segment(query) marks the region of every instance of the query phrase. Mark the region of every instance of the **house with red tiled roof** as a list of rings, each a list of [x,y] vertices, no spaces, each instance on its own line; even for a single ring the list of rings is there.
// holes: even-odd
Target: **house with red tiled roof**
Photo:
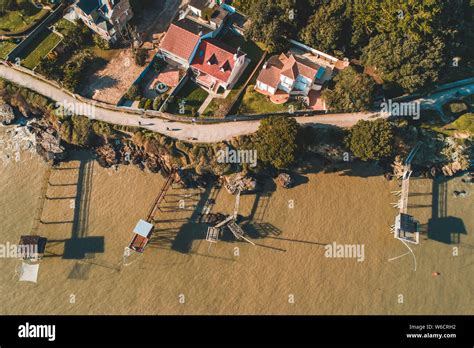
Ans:
[[[215,39],[203,39],[200,44],[190,66],[194,74],[196,83],[209,90],[216,92],[220,87],[226,90],[231,89],[241,75],[246,65],[246,54],[242,51],[226,45]]]
[[[216,6],[215,2],[210,0],[192,0],[186,9],[180,12],[177,20],[173,21],[164,36],[159,45],[159,53],[163,59],[173,62],[182,67],[188,68],[196,52],[198,46],[203,39],[214,38],[218,35],[225,25],[229,13],[222,6]]]
[[[273,56],[265,63],[257,79],[256,90],[267,95],[275,95],[279,90],[286,94],[307,96],[311,90],[320,90],[322,86],[323,80],[322,79],[326,71],[326,67],[320,65],[302,56],[291,54],[283,54]]]
[[[196,51],[198,45],[203,38],[212,37],[213,29],[200,24],[189,18],[183,18],[172,23],[159,45],[159,54],[165,61],[172,62],[187,69],[192,60]]]

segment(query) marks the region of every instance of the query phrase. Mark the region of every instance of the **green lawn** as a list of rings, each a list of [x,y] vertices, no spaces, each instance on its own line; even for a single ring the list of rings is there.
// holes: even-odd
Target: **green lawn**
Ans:
[[[433,127],[433,130],[451,136],[456,132],[466,132],[466,131],[470,133],[471,137],[474,136],[474,113],[466,113],[461,116],[451,123],[441,127]]]
[[[55,23],[54,22],[54,26],[57,31],[63,34],[68,29],[75,27],[76,25],[69,21],[64,18],[62,18]]]
[[[184,101],[184,111],[183,115],[193,115],[193,109],[195,113],[207,97],[209,93],[190,80],[188,80],[184,86],[180,89],[177,95],[175,95],[173,100],[168,105],[167,111],[176,114],[180,114],[180,102]]]
[[[25,31],[26,30],[47,15],[48,10],[39,9],[32,5],[29,0],[17,0],[16,3],[18,4],[16,9],[12,11],[6,11],[0,15],[0,34],[13,34]]]
[[[264,53],[263,49],[259,45],[259,44],[249,40],[245,40],[245,37],[229,34],[221,40],[226,44],[235,48],[239,48],[248,55],[246,56],[251,59],[251,61],[242,75],[228,96],[224,99],[215,98],[212,101],[203,113],[204,116],[224,117],[227,112],[229,107],[235,99],[238,93],[253,71]]]
[[[288,111],[288,104],[275,104],[270,101],[268,97],[258,92],[254,89],[255,85],[249,85],[246,90],[242,98],[238,112],[240,114],[266,113],[277,112],[283,112]]]
[[[16,47],[16,44],[12,42],[8,41],[4,41],[0,42],[0,59],[2,59],[6,58],[7,54]]]
[[[455,118],[453,122],[447,124],[443,124],[442,120],[436,111],[432,110],[422,110],[420,120],[422,127],[450,136],[451,136],[456,132],[469,132],[471,136],[474,136],[474,114],[472,109],[474,98],[473,94],[462,99],[462,101],[454,101],[443,105],[443,109],[446,113]]]
[[[27,68],[32,69],[38,65],[40,61],[40,59],[47,55],[61,40],[61,37],[60,37],[49,30],[43,30],[43,33],[40,34],[36,40],[32,41],[23,51],[20,57],[22,65]]]

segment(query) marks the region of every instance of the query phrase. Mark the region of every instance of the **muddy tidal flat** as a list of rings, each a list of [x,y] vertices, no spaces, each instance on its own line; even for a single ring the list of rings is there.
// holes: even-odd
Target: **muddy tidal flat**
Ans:
[[[206,202],[215,201],[209,211],[229,214],[233,211],[235,198],[224,189],[171,189],[155,219],[156,231],[144,254],[123,259],[124,249],[130,241],[133,229],[138,220],[145,217],[164,180],[161,175],[142,172],[133,166],[122,166],[117,169],[102,169],[86,152],[77,152],[66,162],[48,172],[48,166],[34,154],[24,153],[18,162],[0,163],[0,243],[18,243],[20,236],[35,231],[48,240],[46,257],[41,261],[37,283],[19,282],[14,270],[22,261],[10,258],[0,259],[0,314],[474,314],[474,262],[474,190],[458,178],[448,180],[412,179],[408,211],[421,222],[423,230],[419,245],[409,245],[411,252],[389,232],[397,211],[390,205],[397,200],[391,192],[399,189],[397,182],[385,180],[376,167],[357,164],[328,173],[316,167],[314,171],[302,174],[295,188],[283,189],[270,180],[264,181],[259,192],[241,196],[238,222],[254,245],[236,241],[226,233],[219,242],[210,247],[205,238],[207,226],[198,222],[200,214],[207,209]],[[355,257],[326,257],[326,244],[363,245],[363,259]],[[452,191],[465,188],[467,197],[454,197]],[[47,181],[45,200],[41,199],[43,184]],[[35,217],[42,204],[40,223]]]

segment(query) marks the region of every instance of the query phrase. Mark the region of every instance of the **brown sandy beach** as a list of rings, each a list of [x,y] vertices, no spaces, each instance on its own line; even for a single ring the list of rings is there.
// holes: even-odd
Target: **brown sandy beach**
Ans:
[[[48,238],[48,256],[42,260],[37,284],[20,282],[13,275],[19,260],[0,259],[0,314],[474,314],[474,260],[474,241],[473,192],[463,198],[453,198],[452,191],[465,185],[459,177],[440,184],[424,179],[412,179],[408,210],[423,224],[430,223],[430,233],[420,236],[420,245],[410,245],[416,257],[417,269],[414,273],[414,258],[408,255],[392,261],[387,260],[407,252],[407,248],[388,231],[397,211],[389,205],[396,200],[390,192],[397,189],[397,182],[387,182],[375,168],[360,164],[331,173],[317,171],[302,175],[298,186],[287,191],[268,181],[263,192],[242,196],[240,210],[242,226],[256,246],[234,240],[227,236],[208,251],[208,243],[204,240],[206,225],[194,223],[208,198],[217,200],[212,212],[231,213],[235,198],[225,191],[171,190],[157,219],[157,231],[145,253],[126,266],[122,264],[124,247],[128,245],[136,222],[145,216],[163,182],[161,175],[145,173],[132,166],[122,166],[117,169],[103,169],[85,153],[78,153],[51,173],[39,234]],[[0,167],[0,243],[17,243],[20,235],[30,233],[43,175],[48,167],[37,157],[27,153],[20,162]],[[365,244],[365,261],[359,262],[353,258],[326,258],[324,245],[334,242],[345,244]],[[186,209],[175,212],[180,199],[184,199]],[[452,256],[453,247],[459,247],[459,256]],[[289,295],[294,295],[295,303],[288,303]],[[449,244],[451,239],[459,239],[459,244]],[[432,192],[445,200],[433,199]],[[400,293],[405,303],[397,303]],[[441,276],[433,277],[432,272],[439,272]],[[288,208],[291,199],[295,208]],[[236,246],[240,255],[235,256]]]

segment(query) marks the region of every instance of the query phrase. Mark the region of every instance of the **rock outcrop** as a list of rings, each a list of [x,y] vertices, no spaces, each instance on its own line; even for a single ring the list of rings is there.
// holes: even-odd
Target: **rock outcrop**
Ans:
[[[15,118],[15,113],[14,115],[13,109],[10,105],[6,103],[1,99],[0,100],[0,122],[4,125],[9,125],[13,122]]]

